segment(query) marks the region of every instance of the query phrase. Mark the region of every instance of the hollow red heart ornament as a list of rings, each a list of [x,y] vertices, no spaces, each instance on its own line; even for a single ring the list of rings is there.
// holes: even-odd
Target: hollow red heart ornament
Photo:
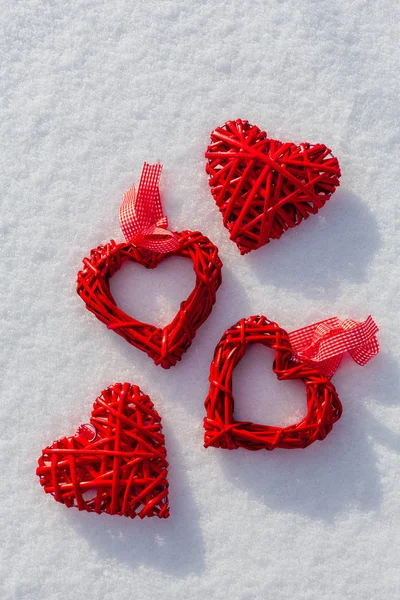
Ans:
[[[62,438],[43,450],[36,473],[46,493],[53,495],[55,500],[67,506],[90,512],[141,518],[155,516],[166,519],[169,515],[166,451],[160,418],[148,396],[143,394],[138,386],[117,383],[104,390],[94,403],[90,423],[80,427],[75,435]]]
[[[208,160],[206,171],[210,176],[209,183],[212,194],[223,217],[223,223],[230,233],[230,239],[236,243],[241,253],[245,254],[266,244],[272,239],[278,239],[287,230],[296,226],[323,207],[338,186],[341,173],[338,161],[324,144],[303,143],[299,145],[289,142],[284,143],[267,137],[265,132],[243,120],[237,119],[215,129],[211,134],[211,143],[208,147],[205,155]]]
[[[204,445],[230,449],[241,447],[251,450],[282,448],[305,448],[317,440],[323,440],[332,429],[333,425],[341,416],[342,406],[333,384],[314,367],[294,359],[293,352],[287,332],[263,316],[254,316],[242,320],[225,332],[216,348],[210,370],[210,388],[205,402],[206,414],[204,421],[205,432]],[[232,390],[232,374],[234,369],[245,354],[246,347],[253,343],[259,343],[276,351],[273,370],[277,377],[281,381],[298,379],[304,383],[306,388],[307,414],[300,422],[287,427],[278,427],[234,420],[234,398]]]
[[[126,242],[118,244],[112,241],[91,251],[89,258],[83,259],[83,268],[77,275],[77,292],[85,302],[87,308],[101,321],[131,344],[145,352],[154,360],[155,364],[167,369],[176,364],[190,346],[198,328],[202,325],[209,315],[216,300],[216,292],[221,283],[221,275],[222,263],[218,255],[218,249],[209,239],[198,232],[184,231],[175,235],[179,242],[178,249],[165,253],[156,252]],[[128,315],[117,306],[110,289],[110,279],[126,260],[130,260],[150,269],[156,268],[158,264],[169,256],[183,256],[192,260],[196,278],[194,289],[186,300],[181,303],[179,311],[171,323],[163,328],[141,322]]]

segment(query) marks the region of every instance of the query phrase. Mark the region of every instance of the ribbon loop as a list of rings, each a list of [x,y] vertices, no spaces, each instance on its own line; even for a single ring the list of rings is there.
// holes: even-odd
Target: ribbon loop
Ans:
[[[164,253],[176,250],[179,246],[178,239],[174,233],[168,230],[168,219],[163,213],[159,189],[159,184],[162,168],[160,164],[152,165],[144,163],[137,194],[133,185],[125,194],[119,212],[119,216],[121,228],[126,240],[135,245],[155,252]]]
[[[312,365],[329,378],[335,373],[346,351],[350,354],[356,363],[363,366],[379,352],[379,345],[376,335],[379,329],[370,315],[363,323],[348,319],[341,321],[336,317],[299,329],[289,333],[289,338],[296,359]]]

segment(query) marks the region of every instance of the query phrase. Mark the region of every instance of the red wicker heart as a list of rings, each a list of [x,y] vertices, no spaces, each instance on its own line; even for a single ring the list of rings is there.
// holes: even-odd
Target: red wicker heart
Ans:
[[[266,244],[272,239],[278,239],[285,231],[298,225],[311,214],[315,214],[329,199],[339,184],[340,170],[338,161],[325,145],[304,143],[298,145],[288,142],[284,143],[267,137],[265,132],[243,120],[237,119],[215,129],[211,135],[211,143],[208,147],[205,155],[208,160],[206,170],[210,177],[209,183],[213,197],[223,216],[223,223],[230,232],[230,239],[236,243],[241,253],[245,254]]]
[[[205,433],[205,445],[229,449],[241,447],[251,450],[282,448],[304,448],[316,441],[324,439],[341,415],[342,406],[333,384],[316,369],[293,359],[293,354],[287,332],[263,316],[254,316],[247,319],[243,319],[230,329],[225,332],[216,348],[210,371],[210,388],[205,404],[207,416],[204,421]],[[275,358],[273,370],[280,381],[300,379],[305,383],[308,412],[306,417],[298,423],[287,427],[279,427],[234,421],[234,397],[232,391],[232,372],[244,355],[247,344],[260,343],[275,350]]]
[[[114,240],[91,251],[90,257],[83,260],[84,268],[78,273],[77,292],[85,302],[87,308],[101,321],[132,344],[149,355],[155,363],[167,369],[176,364],[190,346],[198,328],[202,325],[209,315],[216,300],[216,292],[221,283],[221,275],[222,263],[218,255],[218,249],[209,239],[198,232],[185,231],[177,234],[179,241],[179,248],[175,251],[166,254],[153,252],[129,243],[116,244]],[[110,290],[109,280],[126,259],[136,262],[147,268],[154,268],[167,257],[175,255],[191,258],[196,276],[195,288],[186,300],[181,303],[180,310],[171,323],[162,329],[155,326],[138,321],[118,308]]]
[[[117,383],[104,390],[94,403],[89,425],[80,426],[76,435],[62,438],[44,449],[36,471],[45,492],[54,496],[55,500],[67,506],[90,512],[113,514],[134,518],[134,516],[167,518],[169,514],[166,452],[160,418],[148,396],[143,394],[137,386]]]

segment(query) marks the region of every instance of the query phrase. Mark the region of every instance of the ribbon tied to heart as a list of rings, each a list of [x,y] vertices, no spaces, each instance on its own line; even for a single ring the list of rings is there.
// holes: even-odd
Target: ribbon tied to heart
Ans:
[[[346,351],[348,352],[356,363],[363,366],[379,352],[379,345],[376,335],[378,328],[372,317],[368,317],[363,323],[348,319],[341,321],[336,317],[331,318],[289,333],[289,339],[294,352],[294,358],[315,367],[329,379],[334,375]]]
[[[125,193],[119,212],[120,225],[127,242],[146,249],[163,254],[176,250],[179,246],[178,238],[174,233],[168,230],[168,219],[163,213],[159,189],[159,181],[162,169],[162,164],[151,165],[144,162],[137,194],[134,185]]]

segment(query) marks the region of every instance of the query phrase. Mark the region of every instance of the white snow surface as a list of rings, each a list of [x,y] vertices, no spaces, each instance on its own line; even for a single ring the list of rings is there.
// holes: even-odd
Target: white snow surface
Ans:
[[[397,599],[400,593],[399,390],[399,186],[398,71],[399,5],[381,0],[177,0],[148,2],[143,0],[19,0],[1,5],[1,132],[1,359],[0,596],[2,600],[132,599],[287,600]],[[344,406],[344,415],[327,438],[303,451],[250,452],[203,449],[203,421],[209,366],[215,345],[226,328],[250,314],[264,314],[289,330],[335,315],[362,320],[371,313],[380,327],[381,354],[363,368],[346,358],[333,380]],[[216,306],[180,363],[166,372],[88,313],[75,291],[76,274],[91,248],[110,239],[122,240],[117,213],[124,192],[139,179],[143,162],[163,161],[162,199],[172,230],[199,229],[217,244],[225,267]],[[136,383],[150,395],[162,417],[170,467],[171,518],[135,520],[68,510],[43,492],[34,470],[42,448],[88,421],[92,403],[103,388],[117,381]],[[341,187],[318,215],[261,249],[242,258],[229,237],[208,188],[204,155],[211,129],[235,117],[249,120],[280,140],[325,142],[339,159],[342,171]],[[112,280],[112,289],[121,305],[139,318],[166,325],[195,282],[190,262],[176,257],[150,273],[135,264],[124,267]],[[258,346],[250,350],[234,375],[237,417],[271,424],[288,423],[305,413],[304,388],[277,382],[271,372],[272,352]]]

